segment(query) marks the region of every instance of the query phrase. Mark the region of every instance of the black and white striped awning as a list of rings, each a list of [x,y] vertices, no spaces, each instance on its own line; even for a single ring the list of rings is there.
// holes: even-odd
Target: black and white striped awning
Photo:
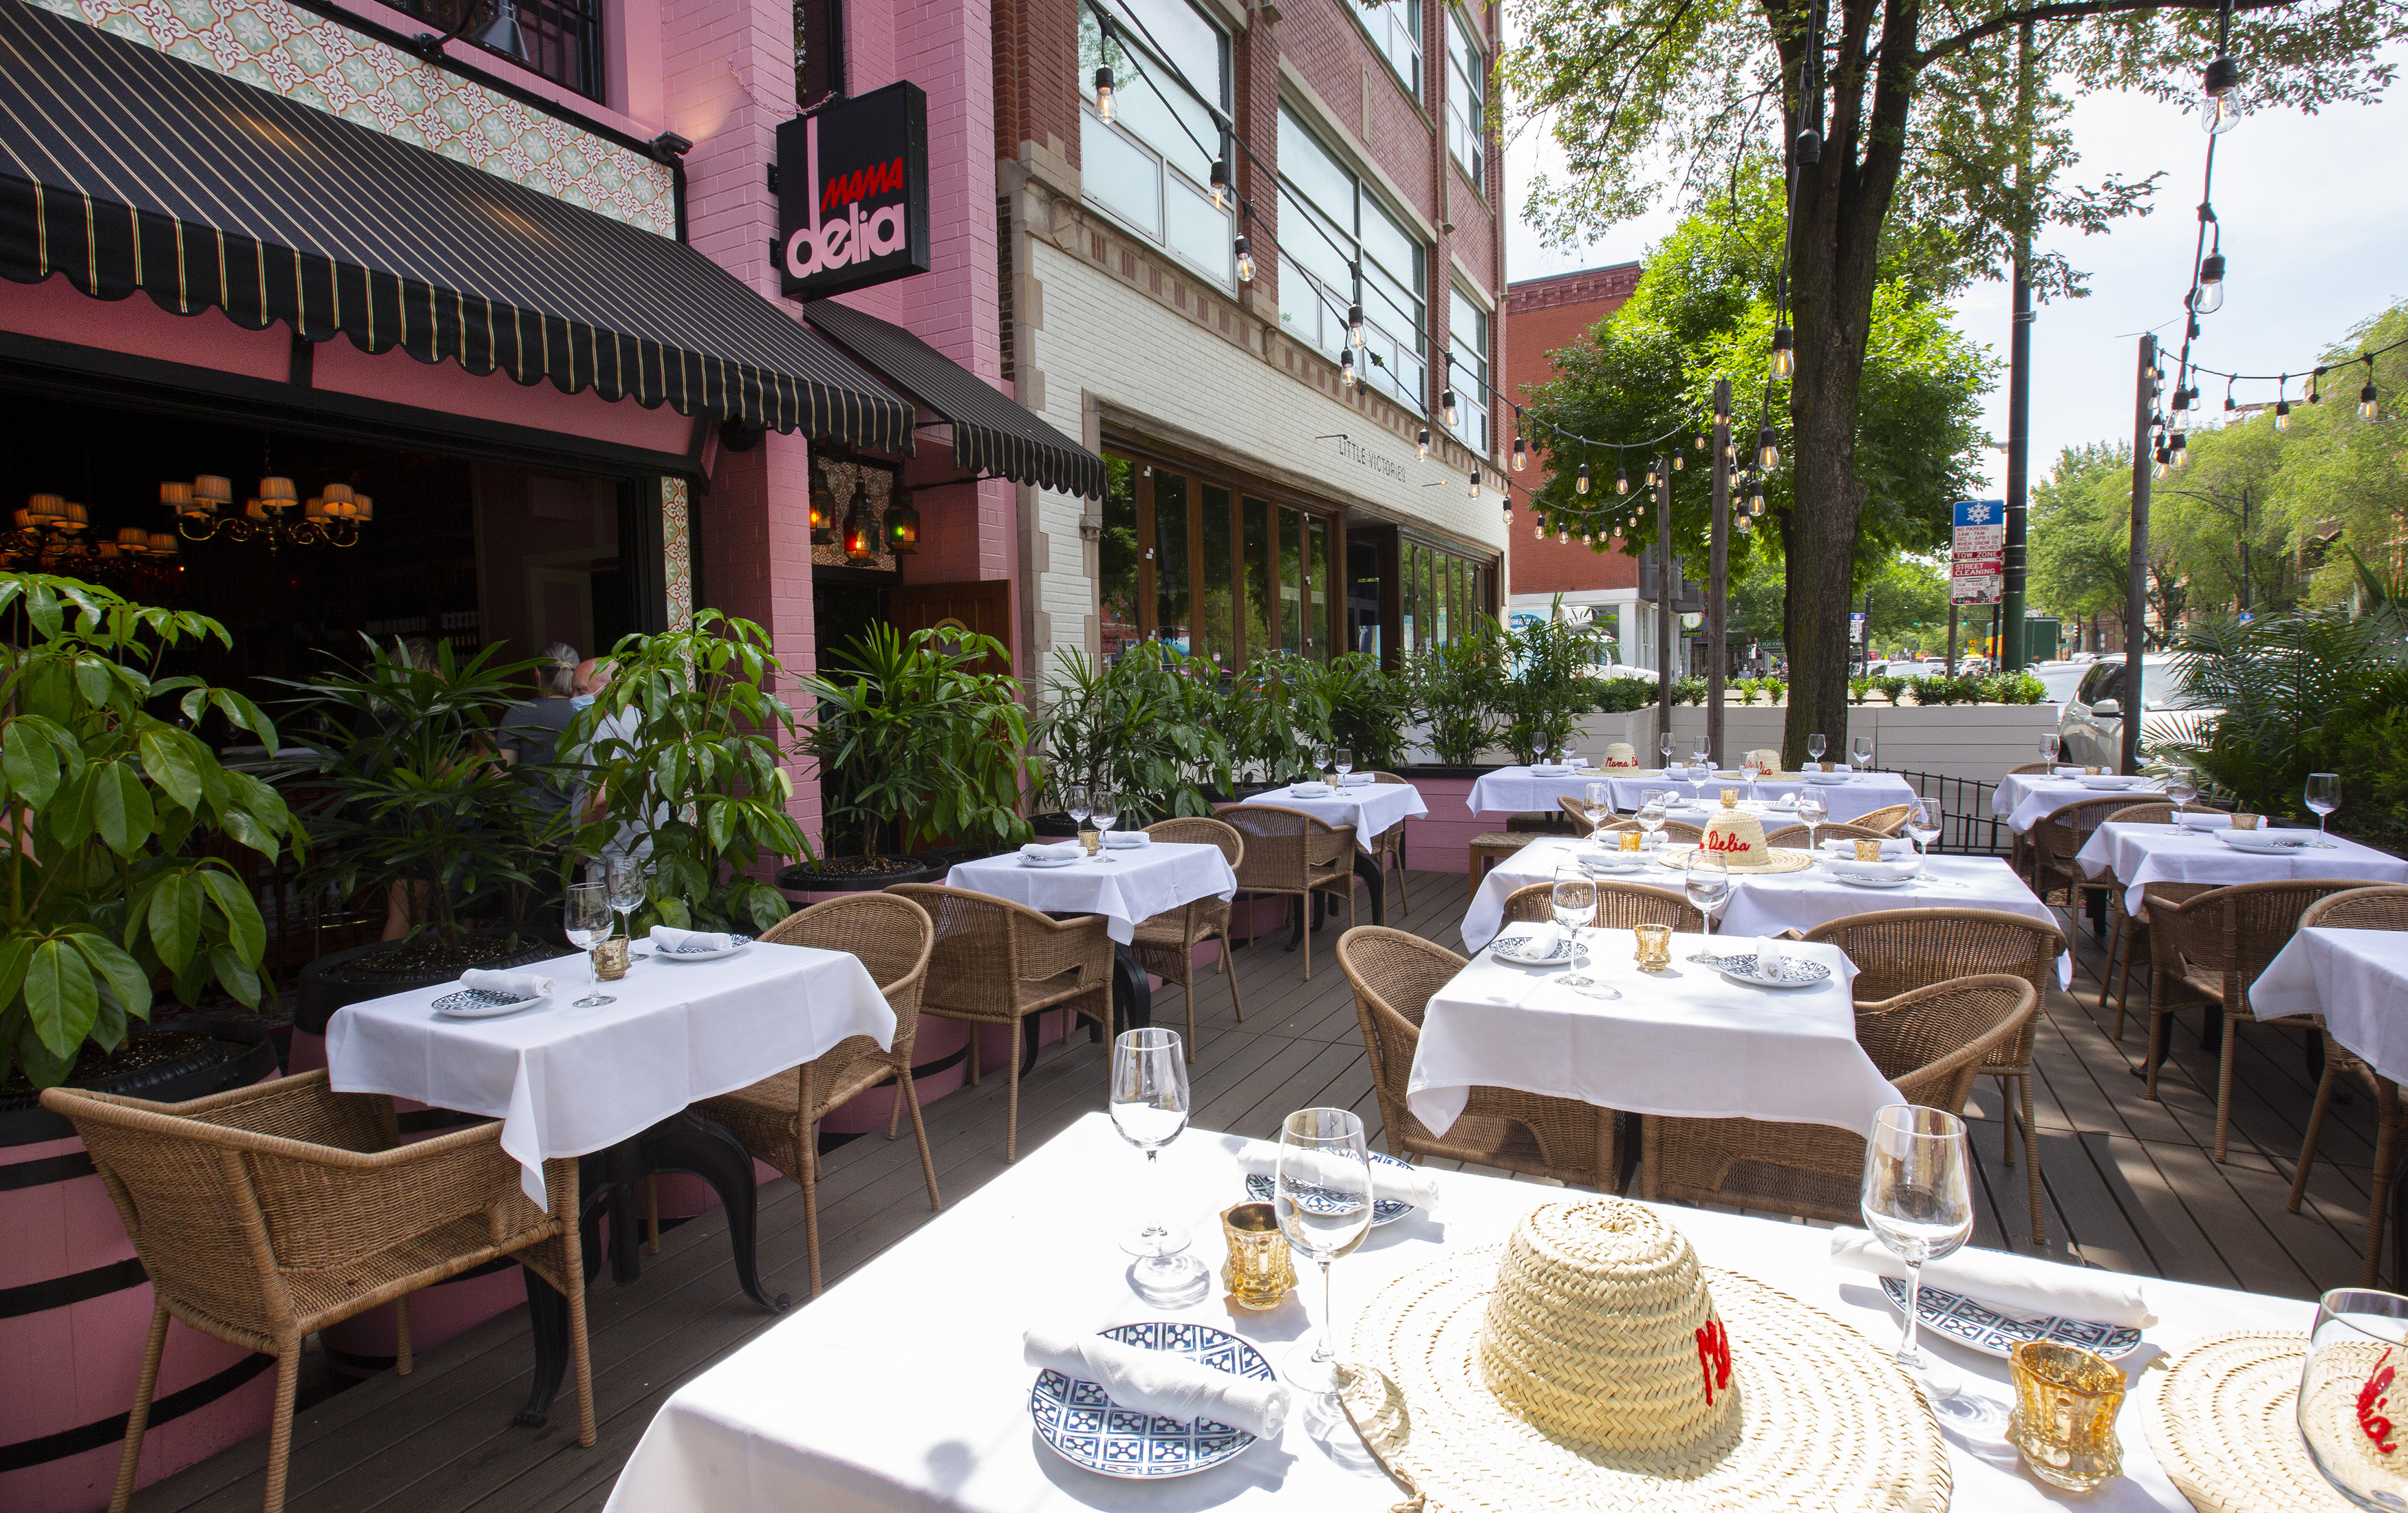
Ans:
[[[897,453],[912,451],[913,411],[788,314],[686,244],[648,233],[261,89],[13,0],[0,0],[0,276],[30,284],[58,274],[96,298],[121,299],[139,289],[165,310],[190,314],[213,306],[254,330],[280,320],[311,341],[343,335],[369,353],[401,347],[419,359],[620,398]]]
[[[1098,499],[1106,488],[1106,467],[1100,458],[907,330],[831,300],[817,300],[804,306],[805,318],[833,342],[952,426],[954,462],[973,475],[1006,479]]]

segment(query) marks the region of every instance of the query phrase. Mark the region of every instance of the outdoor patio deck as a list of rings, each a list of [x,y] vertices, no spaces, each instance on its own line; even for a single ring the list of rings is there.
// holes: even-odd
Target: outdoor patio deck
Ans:
[[[2050,1210],[2049,1254],[2118,1270],[2305,1298],[2356,1278],[2371,1143],[2367,1099],[2335,1111],[2301,1215],[2283,1213],[2288,1176],[2312,1095],[2292,1030],[2243,1030],[2230,1161],[2211,1161],[2215,1063],[2183,1029],[2156,1104],[2129,1073],[2145,1047],[2145,1017],[2111,1041],[2112,1012],[2096,1007],[2099,946],[2086,936],[2073,997],[2053,992],[2043,1009],[2036,1094]],[[663,1400],[682,1382],[777,1321],[742,1300],[715,1214],[672,1230],[634,1286],[595,1285],[590,1318],[600,1443],[580,1450],[566,1396],[542,1433],[510,1427],[532,1360],[523,1313],[514,1311],[421,1355],[410,1377],[386,1373],[305,1409],[295,1426],[288,1507],[295,1513],[533,1513],[597,1508]],[[1209,976],[1201,992],[1194,1117],[1198,1127],[1270,1136],[1284,1111],[1323,1102],[1354,1107],[1377,1134],[1379,1112],[1332,929],[1316,942],[1314,980],[1305,983],[1282,934],[1237,953],[1249,1018],[1235,1023],[1222,979]],[[829,1154],[822,1191],[824,1264],[831,1285],[930,1218],[912,1143],[867,1136]],[[927,1125],[949,1203],[1000,1172],[1005,1082],[997,1077],[929,1105]],[[1102,1102],[1106,1048],[1081,1038],[1047,1051],[1023,1088],[1021,1139],[1032,1147]],[[260,1506],[263,1446],[255,1439],[147,1490],[133,1504],[141,1512],[244,1513]],[[2025,1173],[2000,1166],[2000,1093],[1985,1078],[1975,1091],[1975,1146],[1985,1192],[1974,1243],[2027,1248]],[[782,1180],[762,1190],[760,1253],[766,1284],[801,1296],[807,1291],[799,1189]],[[1410,928],[1454,949],[1468,894],[1461,872],[1415,872]],[[942,1334],[941,1297],[920,1318],[897,1320],[898,1343]],[[1156,994],[1158,1022],[1182,1024],[1176,989]]]

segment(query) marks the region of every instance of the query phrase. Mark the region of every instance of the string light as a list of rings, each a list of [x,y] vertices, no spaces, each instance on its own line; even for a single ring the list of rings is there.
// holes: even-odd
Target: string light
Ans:
[[[1615,484],[1616,495],[1627,495],[1629,491],[1629,481],[1626,470],[1622,469],[1618,464]]]
[[[2241,103],[2238,93],[2241,77],[2237,63],[2229,57],[2219,54],[2203,70],[2201,94],[2201,122],[2203,130],[2212,135],[2227,132],[2239,122]]]
[[[1759,427],[1756,443],[1756,454],[1758,465],[1769,472],[1778,467],[1780,456],[1774,431],[1770,425]]]
[[[1094,77],[1096,110],[1100,120],[1109,124],[1113,118],[1114,82],[1112,71],[1109,65],[1098,65]]]
[[[1235,267],[1237,278],[1240,283],[1251,282],[1254,277],[1255,266],[1251,254],[1249,238],[1241,234],[1234,238]]]
[[[1558,544],[1570,544],[1570,531],[1558,522],[1557,540]]]
[[[1475,502],[1480,498],[1482,483],[1481,470],[1475,466],[1469,472],[1469,494],[1471,500]]]
[[[1738,516],[1734,522],[1737,532],[1741,534],[1748,534],[1752,531],[1751,516],[1743,513]]]
[[[1579,466],[1576,476],[1576,492],[1584,496],[1590,492],[1591,484],[1590,465],[1584,459]]]
[[[1230,190],[1230,179],[1227,160],[1224,157],[1215,160],[1211,169],[1210,181],[1210,193],[1211,203],[1216,209],[1226,209]]]
[[[1366,333],[1363,309],[1359,303],[1350,305],[1347,319],[1347,342],[1353,349],[1362,349],[1366,343]]]
[[[1514,512],[1512,492],[1509,488],[1502,492],[1502,514],[1504,526],[1510,529],[1514,520]]]
[[[2359,393],[2358,412],[2362,420],[2372,422],[2380,418],[2376,389],[2373,381],[2373,368],[2372,360],[2370,356],[2365,359],[2367,381]]]
[[[1518,472],[1525,470],[1526,464],[1526,456],[1525,438],[1518,430],[1512,439],[1511,466],[1513,471]]]
[[[2307,392],[2307,402],[2311,405],[2319,405],[2321,401],[2319,381],[2327,369],[2321,366],[2312,370]]]
[[[1454,427],[1457,425],[1458,409],[1455,392],[1450,385],[1442,391],[1441,401],[1441,411],[1443,421],[1447,426]]]
[[[1618,542],[1623,539],[1624,533],[1623,522],[1618,518],[1613,522],[1612,536],[1614,541]]]
[[[1341,350],[1340,363],[1340,375],[1342,388],[1353,388],[1358,380],[1352,347]]]
[[[1674,470],[1683,470],[1684,467],[1684,455],[1682,451],[1676,448],[1671,455],[1671,466]]]
[[[1795,369],[1792,331],[1789,327],[1776,325],[1773,329],[1770,346],[1770,375],[1777,380],[1785,380],[1791,377]]]
[[[2233,393],[2233,381],[2228,380],[2228,391],[2223,403],[2223,411],[2228,413],[2237,412],[2238,408]]]
[[[1418,459],[1426,460],[1430,452],[1431,439],[1429,430],[1426,425],[1418,429],[1417,445]]]
[[[2287,372],[2282,376],[2278,385],[2278,402],[2275,412],[2275,425],[2278,432],[2288,432],[2291,427],[2291,406],[2286,395],[2287,383]]]
[[[2179,470],[2186,465],[2186,437],[2178,431],[2172,439],[2169,449],[2169,465],[2173,468]]]
[[[2225,295],[2226,257],[2218,251],[2210,253],[2201,263],[2198,286],[2191,304],[2195,314],[2215,313],[2221,308]]]

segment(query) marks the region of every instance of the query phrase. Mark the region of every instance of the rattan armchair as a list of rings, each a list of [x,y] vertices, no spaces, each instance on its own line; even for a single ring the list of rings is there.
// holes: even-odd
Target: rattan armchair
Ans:
[[[2338,1076],[2353,1074],[2368,1086],[2374,1099],[2377,1131],[2370,1185],[2360,1286],[2372,1289],[2376,1284],[2398,1153],[2408,1121],[2398,1086],[2325,1033],[2325,1066],[2301,1146],[2286,1204],[2287,1212],[2298,1212]],[[2408,885],[2379,885],[2330,895],[2312,905],[2300,917],[2300,929],[2317,927],[2408,931]]]
[[[2157,884],[2144,885],[2144,898],[2151,937],[2150,1034],[2145,1097],[2156,1101],[2168,1022],[2173,1015],[2197,1006],[2221,1013],[2225,1021],[2218,1075],[2214,1160],[2227,1160],[2236,1047],[2242,1024],[2270,1024],[2321,1030],[2319,1020],[2304,1016],[2264,1021],[2256,1018],[2247,1001],[2248,987],[2294,934],[2309,907],[2324,898],[2364,887],[2362,881],[2282,880],[2210,888],[2178,901]]]
[[[59,1088],[42,1093],[43,1107],[72,1121],[114,1202],[154,1291],[154,1310],[125,1434],[111,1513],[124,1513],[133,1491],[169,1319],[279,1360],[277,1392],[267,1450],[264,1513],[279,1513],[283,1504],[302,1343],[309,1333],[390,1302],[396,1304],[398,1374],[411,1372],[407,1294],[504,1257],[515,1257],[566,1297],[581,1447],[595,1444],[575,1160],[546,1161],[549,1208],[538,1208],[522,1193],[520,1164],[499,1147],[501,1124],[490,1121],[403,1146],[389,1097],[334,1093],[321,1070],[173,1104]]]
[[[1084,915],[1059,922],[1031,908],[982,893],[930,884],[896,884],[884,890],[918,904],[934,922],[935,937],[921,999],[921,1012],[969,1025],[968,1073],[973,1087],[981,1080],[980,1027],[1009,1025],[1007,1161],[1016,1160],[1017,1109],[1025,1019],[1054,1008],[1095,1020],[1109,1033],[1112,1023],[1113,945],[1102,915]]]
[[[887,1139],[896,1138],[901,1113],[909,1107],[932,1209],[942,1206],[911,1067],[923,990],[934,944],[934,925],[920,904],[887,893],[854,894],[810,906],[779,922],[758,937],[763,942],[847,953],[860,958],[896,1015],[896,1030],[887,1049],[867,1035],[850,1037],[814,1060],[695,1105],[695,1112],[729,1128],[753,1157],[797,1182],[802,1189],[811,1297],[822,1289],[816,1185],[820,1174],[816,1126],[830,1111],[890,1081],[896,1086]]]
[[[1854,990],[1862,1001],[1886,1000],[1907,991],[1974,974],[2010,973],[2028,981],[2042,998],[2057,980],[2057,960],[2069,945],[2058,929],[2017,914],[1989,910],[1909,909],[1869,913],[1831,921],[1805,934],[1806,940],[1838,945],[1859,969]],[[1984,1062],[1981,1070],[1997,1080],[2006,1107],[2001,1122],[2003,1164],[2014,1165],[2018,1127],[2026,1152],[2032,1243],[2044,1242],[2044,1196],[2036,1139],[2033,1088],[2033,1046],[2039,1019],[2035,1014],[2020,1034]]]
[[[1909,804],[1896,804],[1877,809],[1859,815],[1850,823],[1885,838],[1897,838],[1902,834],[1913,805]]]
[[[2146,938],[2145,909],[2137,915],[2126,907],[2123,889],[2108,889],[2109,948],[2100,975],[2101,1007],[2110,985],[2117,986],[2117,1003],[2113,1038],[2121,1039],[2132,965]],[[2171,824],[2176,807],[2170,803],[2131,804],[2109,814],[2101,823],[2138,824]],[[2123,961],[2121,979],[2118,983],[2117,961]]]
[[[1704,831],[1704,827],[1686,822],[1668,819],[1661,824],[1660,832],[1667,844],[1687,845],[1694,846],[1702,842]]]
[[[1860,1223],[1859,1195],[1866,1141],[1862,1133],[1819,1125],[1736,1118],[1696,1119],[1649,1116],[1642,1118],[1641,1198],[1728,1204],[1842,1223]],[[2029,983],[2017,976],[1996,974],[1956,979],[1856,1007],[1856,1037],[1872,1062],[1908,1102],[1960,1113],[1984,1062],[2022,1035],[2037,1009],[2038,995]]]
[[[1186,1057],[1191,1063],[1196,1059],[1195,950],[1207,940],[1218,940],[1218,968],[1227,979],[1236,1017],[1242,1022],[1242,1008],[1229,938],[1230,901],[1210,894],[1137,924],[1132,950],[1149,973],[1182,986],[1187,1022]],[[1217,845],[1234,872],[1240,868],[1246,850],[1243,838],[1227,823],[1204,816],[1161,821],[1145,829],[1149,837],[1167,843]]]
[[[1374,857],[1383,891],[1387,874],[1393,865],[1398,892],[1399,917],[1409,916],[1410,907],[1407,870],[1406,827],[1409,821],[1401,819],[1369,841],[1368,851]],[[1376,771],[1371,774],[1375,784],[1411,785],[1408,779],[1383,771]]]
[[[1624,816],[1595,826],[1586,818],[1584,801],[1569,796],[1560,796],[1557,803],[1570,822],[1575,834],[1584,839],[1601,833],[1635,830],[1641,829],[1634,817]]]
[[[1485,1087],[1472,1088],[1463,1112],[1442,1136],[1433,1133],[1410,1111],[1405,1091],[1429,998],[1466,966],[1466,958],[1428,940],[1383,926],[1348,929],[1336,949],[1350,983],[1373,1075],[1388,1150],[1398,1158],[1455,1160],[1612,1191],[1619,1185],[1620,1160],[1614,1112],[1572,1100]]]
[[[2076,858],[2099,826],[2122,808],[2131,807],[2127,796],[2112,794],[2098,798],[2074,800],[2035,820],[2028,837],[2030,846],[2031,886],[2043,902],[2054,903],[2052,894],[2060,894],[2069,917],[2080,912],[2086,891],[2112,889],[2116,886],[2112,877],[2094,881],[2086,876]]]
[[[1601,929],[1630,929],[1642,923],[1670,925],[1676,932],[1703,933],[1704,916],[1680,894],[1627,882],[1601,878],[1595,880],[1598,902],[1590,926]],[[1506,922],[1553,922],[1552,882],[1541,882],[1516,889],[1504,902],[1502,918]]]
[[[1870,829],[1855,823],[1823,821],[1812,827],[1813,840],[1888,840],[1897,838],[1885,831]],[[1767,834],[1767,846],[1805,848],[1810,843],[1810,827],[1800,822],[1783,826]]]
[[[1296,897],[1304,952],[1303,977],[1311,980],[1310,901],[1314,894],[1343,895],[1348,904],[1350,929],[1355,917],[1354,857],[1355,837],[1354,826],[1332,826],[1308,813],[1280,805],[1240,803],[1222,807],[1216,816],[1235,828],[1244,839],[1244,857],[1238,871],[1240,891]]]

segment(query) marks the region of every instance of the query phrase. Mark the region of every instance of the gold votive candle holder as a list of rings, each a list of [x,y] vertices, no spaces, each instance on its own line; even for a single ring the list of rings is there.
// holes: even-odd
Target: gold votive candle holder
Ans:
[[[1618,837],[1618,851],[1625,853],[1634,853],[1641,850],[1644,839],[1643,833],[1639,831],[1622,831]]]
[[[2236,812],[2231,817],[2230,828],[2235,830],[2254,830],[2259,828],[2261,816],[2256,814]]]
[[[631,959],[629,943],[624,937],[619,937],[595,944],[591,951],[595,974],[600,981],[614,981],[624,977],[628,971]]]
[[[1288,1243],[1280,1232],[1272,1204],[1265,1201],[1238,1203],[1221,1213],[1221,1219],[1228,1254],[1221,1276],[1233,1300],[1244,1308],[1260,1311],[1277,1307],[1297,1281]]]
[[[1640,923],[1633,928],[1636,939],[1635,960],[1639,971],[1649,973],[1664,972],[1670,967],[1672,931],[1669,925],[1658,923]]]
[[[1877,840],[1857,839],[1854,843],[1856,861],[1876,862],[1882,860],[1882,843]]]
[[[1086,855],[1092,857],[1098,853],[1101,843],[1101,832],[1094,829],[1082,829],[1078,833],[1077,839]]]
[[[1727,809],[1736,808],[1741,791],[1736,788],[1727,787],[1720,790],[1720,802],[1722,807]]]
[[[2100,1356],[2075,1346],[2028,1340],[2012,1347],[2010,1360],[2016,1402],[2007,1434],[2035,1477],[2068,1491],[2086,1491],[2122,1473],[2120,1445],[2114,1424],[2128,1386],[2123,1371]]]

